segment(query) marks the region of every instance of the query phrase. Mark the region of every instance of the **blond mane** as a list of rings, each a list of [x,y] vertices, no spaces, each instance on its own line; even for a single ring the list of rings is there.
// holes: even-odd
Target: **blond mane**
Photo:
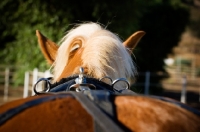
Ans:
[[[69,54],[71,49],[70,50],[70,45],[75,38],[80,38],[83,42],[82,47],[84,47],[84,49],[81,58],[83,61],[82,67],[87,67],[88,69],[88,74],[93,77],[97,78],[101,78],[105,76],[109,76],[113,79],[124,77],[122,78],[128,78],[132,76],[136,73],[136,69],[133,62],[131,57],[127,50],[123,45],[123,43],[119,37],[111,32],[103,28],[98,24],[94,23],[86,23],[77,26],[68,32],[62,39],[60,43],[60,47],[59,47],[54,65],[54,79],[57,80],[62,73],[66,65],[62,65],[68,63]],[[74,72],[73,70],[73,74],[79,73],[78,68],[78,66]]]

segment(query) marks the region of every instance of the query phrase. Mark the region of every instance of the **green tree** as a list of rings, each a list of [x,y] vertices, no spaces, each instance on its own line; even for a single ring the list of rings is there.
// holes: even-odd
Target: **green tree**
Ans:
[[[20,83],[23,82],[24,71],[31,70],[35,67],[37,67],[43,70],[47,68],[47,66],[41,53],[38,46],[37,41],[35,34],[36,29],[43,31],[46,36],[48,36],[56,41],[63,35],[66,28],[65,24],[69,24],[67,17],[62,17],[62,12],[58,11],[49,5],[41,3],[40,1],[30,0],[25,1],[21,0],[17,1],[10,0],[6,0],[1,2],[0,7],[0,11],[2,12],[2,16],[0,20],[1,24],[0,28],[1,32],[1,40],[5,43],[1,43],[1,47],[4,48],[1,53],[2,63],[9,65],[13,65],[18,67],[15,75],[16,83]]]

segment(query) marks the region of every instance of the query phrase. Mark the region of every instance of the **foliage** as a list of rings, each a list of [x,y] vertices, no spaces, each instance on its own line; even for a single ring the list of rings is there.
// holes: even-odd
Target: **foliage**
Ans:
[[[3,14],[1,20],[1,28],[3,31],[1,35],[1,39],[4,43],[0,47],[6,47],[1,53],[1,57],[4,58],[3,64],[4,63],[17,66],[18,68],[17,74],[15,76],[17,83],[23,82],[24,71],[31,70],[35,67],[37,67],[43,70],[48,68],[41,53],[38,46],[37,41],[35,34],[36,29],[40,30],[47,36],[54,40],[61,37],[65,30],[65,24],[68,23],[68,19],[61,17],[63,12],[58,12],[52,9],[51,11],[47,12],[50,6],[43,4],[38,1],[30,0],[24,1],[20,0],[18,1],[9,0],[7,1],[2,1],[0,5],[1,5],[0,9]],[[51,15],[55,13],[57,15]],[[3,30],[2,27],[6,27]],[[60,29],[57,32],[56,29]],[[16,79],[20,77],[22,79]]]

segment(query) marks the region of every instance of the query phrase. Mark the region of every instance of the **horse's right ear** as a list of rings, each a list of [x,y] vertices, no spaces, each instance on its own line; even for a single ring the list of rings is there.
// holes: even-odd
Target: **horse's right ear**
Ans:
[[[36,34],[38,38],[38,42],[40,46],[42,52],[44,56],[48,62],[49,64],[53,64],[53,63],[55,60],[57,52],[59,46],[55,43],[52,41],[48,39],[37,30],[36,29]]]
[[[146,33],[143,31],[138,31],[133,34],[123,43],[126,48],[129,49],[130,54],[132,51],[137,45],[140,40]]]

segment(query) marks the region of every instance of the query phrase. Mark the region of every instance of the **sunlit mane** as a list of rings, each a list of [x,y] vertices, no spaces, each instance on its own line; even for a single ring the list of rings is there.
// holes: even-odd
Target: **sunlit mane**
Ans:
[[[84,49],[81,58],[83,62],[81,67],[87,67],[88,72],[87,74],[91,76],[96,78],[100,78],[106,76],[108,76],[114,79],[123,77],[126,78],[133,76],[136,71],[135,67],[129,54],[123,45],[123,43],[119,38],[118,36],[107,30],[103,28],[99,25],[95,23],[85,23],[87,24],[82,24],[69,31],[67,35],[63,37],[61,41],[61,45],[58,50],[57,55],[54,66],[54,79],[57,80],[62,73],[66,65],[62,65],[68,63],[69,54],[71,50],[70,45],[75,38],[79,38],[83,41],[82,46]],[[74,74],[79,73],[78,68],[81,66],[78,66],[73,73]]]

